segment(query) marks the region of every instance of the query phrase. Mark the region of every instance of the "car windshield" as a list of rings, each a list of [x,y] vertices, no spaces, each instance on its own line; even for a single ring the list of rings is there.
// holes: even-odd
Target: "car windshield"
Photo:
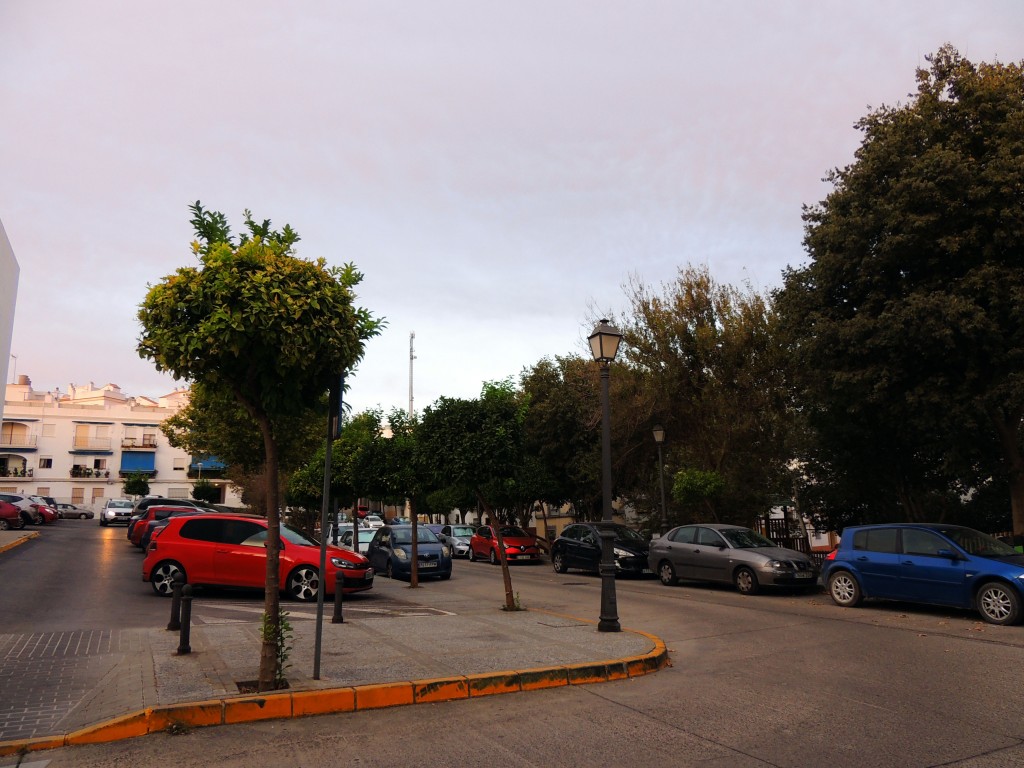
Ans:
[[[107,506],[111,508],[132,508],[133,504],[129,501],[112,500],[107,502]]]
[[[644,543],[645,541],[644,537],[636,531],[625,526],[617,525],[614,529],[616,539],[628,542],[637,542]]]
[[[750,548],[777,547],[775,543],[758,533],[749,529],[723,529],[718,532],[726,539],[732,547],[741,549]]]
[[[938,532],[949,538],[970,555],[985,557],[1000,557],[1011,556],[1019,554],[1012,546],[1006,544],[991,536],[969,528],[955,527],[935,528]]]
[[[457,537],[464,537],[468,538],[472,536],[475,530],[470,526],[460,525],[458,526],[452,526],[452,531],[451,535]]]
[[[288,526],[282,525],[280,531],[281,539],[294,544],[319,547],[319,542]]]
[[[520,528],[511,526],[503,526],[501,529],[501,537],[520,538],[529,538],[528,534]]]
[[[393,544],[406,545],[412,543],[412,527],[406,528],[392,528]],[[417,526],[417,543],[434,543],[438,542],[436,535],[428,528]]]

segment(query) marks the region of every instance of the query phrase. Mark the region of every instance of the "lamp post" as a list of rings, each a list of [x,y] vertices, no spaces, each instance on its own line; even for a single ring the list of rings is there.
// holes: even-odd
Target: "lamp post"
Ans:
[[[201,474],[203,465],[201,462],[197,463],[198,472],[197,483],[202,481],[201,480]]]
[[[664,465],[662,451],[662,447],[665,437],[665,431],[664,427],[660,425],[653,426],[653,436],[656,443],[658,451],[659,479],[661,502],[661,536],[665,536],[669,528],[668,523],[666,502],[664,480]]]
[[[603,506],[602,523],[598,525],[602,543],[602,556],[599,570],[601,579],[601,609],[597,631],[610,632],[621,631],[618,617],[613,552],[615,534],[612,515],[611,444],[609,390],[609,368],[617,353],[622,334],[608,323],[607,319],[602,319],[588,338],[593,357],[600,367],[602,409],[602,484]]]

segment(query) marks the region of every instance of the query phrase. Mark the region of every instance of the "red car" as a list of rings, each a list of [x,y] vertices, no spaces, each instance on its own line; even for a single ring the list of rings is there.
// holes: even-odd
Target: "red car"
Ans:
[[[190,585],[265,588],[267,519],[221,513],[202,513],[194,515],[178,515],[170,517],[165,527],[154,532],[142,567],[142,579],[150,582],[157,595],[171,596],[175,573],[181,572]],[[316,600],[319,582],[320,544],[297,531],[282,525],[279,578],[282,592],[297,600]],[[374,572],[365,556],[349,550],[327,546],[325,594],[333,596],[337,572],[343,573],[343,591],[346,595],[372,588]]]
[[[541,554],[535,538],[516,526],[501,526],[501,534],[505,549],[506,561],[526,561],[539,563]],[[487,525],[478,528],[471,538],[468,556],[470,560],[485,559],[496,565],[500,560],[497,537],[492,526]]]
[[[36,516],[37,524],[41,525],[46,524],[52,524],[61,518],[56,509],[44,504],[32,503],[31,507]]]
[[[0,530],[17,529],[24,528],[25,523],[21,516],[21,510],[16,506],[10,503],[4,501],[0,501]]]
[[[153,523],[184,511],[195,512],[196,507],[180,507],[168,504],[169,505],[156,505],[147,507],[140,517],[136,520],[132,520],[129,526],[128,537],[132,544],[141,548],[145,533],[151,528]]]

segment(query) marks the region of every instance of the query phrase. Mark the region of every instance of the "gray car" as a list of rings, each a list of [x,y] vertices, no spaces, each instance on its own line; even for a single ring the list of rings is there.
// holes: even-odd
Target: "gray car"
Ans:
[[[447,543],[451,549],[452,557],[469,557],[469,542],[475,530],[471,525],[456,524],[455,525],[429,526],[443,543]]]
[[[810,557],[804,553],[781,547],[753,530],[740,526],[717,524],[698,524],[678,527],[651,542],[647,563],[665,585],[673,585],[680,579],[734,584],[742,594],[756,594],[762,586],[797,586],[817,589],[817,569]]]

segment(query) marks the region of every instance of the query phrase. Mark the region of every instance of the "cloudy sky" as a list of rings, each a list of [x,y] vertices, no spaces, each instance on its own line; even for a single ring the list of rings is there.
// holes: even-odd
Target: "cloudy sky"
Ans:
[[[389,323],[384,335],[370,342],[348,397],[355,408],[408,406],[410,333],[415,332],[414,396],[417,410],[442,396],[475,397],[483,382],[513,376],[543,357],[579,352],[596,315],[624,308],[623,284],[633,275],[653,286],[672,279],[681,265],[706,263],[717,280],[768,290],[778,285],[784,267],[803,263],[801,206],[824,198],[826,171],[850,163],[860,138],[852,124],[872,107],[906,101],[925,56],[949,41],[972,61],[1024,61],[1024,4],[1020,0],[702,1],[515,0],[366,1],[188,0],[0,0],[0,217],[21,268],[9,377],[27,374],[37,389],[114,382],[129,394],[164,395],[176,384],[136,355],[136,311],[148,287],[182,265],[193,264],[188,205],[197,199],[241,226],[243,209],[299,231],[298,256],[356,263],[365,274],[359,302]]]

